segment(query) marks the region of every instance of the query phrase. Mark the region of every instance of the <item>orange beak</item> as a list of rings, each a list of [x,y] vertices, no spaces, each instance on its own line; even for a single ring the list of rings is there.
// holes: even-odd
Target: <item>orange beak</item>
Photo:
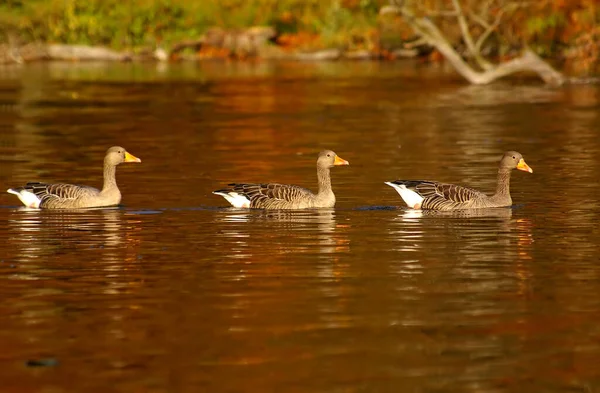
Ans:
[[[334,165],[349,165],[349,162],[343,159],[336,155],[334,163]]]
[[[518,163],[516,168],[519,170],[525,171],[531,173],[533,172],[532,168],[528,166],[522,157]]]
[[[140,163],[141,161],[142,160],[138,158],[127,152],[125,152],[125,157],[124,162],[135,162]]]

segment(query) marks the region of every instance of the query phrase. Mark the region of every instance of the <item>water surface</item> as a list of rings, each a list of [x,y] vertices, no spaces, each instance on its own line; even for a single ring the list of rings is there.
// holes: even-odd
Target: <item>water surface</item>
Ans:
[[[0,69],[0,185],[5,188],[31,181],[64,181],[101,186],[101,161],[108,146],[123,145],[143,163],[120,165],[116,174],[124,197],[120,208],[61,212],[22,209],[13,195],[0,195],[0,343],[0,378],[4,391],[35,392],[242,392],[593,392],[600,389],[600,285],[598,213],[600,149],[599,88],[584,85],[554,90],[525,79],[482,87],[467,86],[450,72],[400,63],[208,63],[203,64],[143,65],[45,64]],[[431,179],[468,185],[486,191],[494,190],[496,164],[504,150],[519,150],[535,173],[514,172],[511,185],[514,207],[465,213],[422,213],[407,211],[395,191],[382,182],[400,178]],[[338,202],[335,209],[293,212],[246,211],[227,208],[225,200],[210,193],[231,181],[274,181],[316,188],[315,156],[323,148],[333,149],[352,165],[331,170]]]

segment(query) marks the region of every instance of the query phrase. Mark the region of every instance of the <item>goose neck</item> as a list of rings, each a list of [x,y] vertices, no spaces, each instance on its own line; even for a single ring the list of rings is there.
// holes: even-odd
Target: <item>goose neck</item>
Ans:
[[[511,170],[506,168],[499,168],[497,178],[497,186],[495,196],[510,196],[510,184]]]
[[[330,171],[329,167],[323,167],[317,166],[318,190],[318,192],[320,195],[332,192],[331,184]]]
[[[116,179],[116,166],[112,164],[105,161],[104,164],[104,182],[102,191],[105,192],[117,188]]]

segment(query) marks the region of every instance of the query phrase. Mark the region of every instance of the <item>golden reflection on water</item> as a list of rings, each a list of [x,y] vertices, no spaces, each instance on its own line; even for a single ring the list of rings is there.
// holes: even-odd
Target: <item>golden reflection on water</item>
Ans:
[[[9,215],[7,245],[15,250],[16,260],[29,266],[26,275],[27,279],[41,279],[47,271],[42,265],[50,258],[56,258],[69,254],[77,255],[80,263],[96,263],[110,277],[111,272],[121,272],[131,268],[136,261],[136,251],[140,243],[135,233],[140,230],[140,221],[118,208],[111,208],[87,210],[50,211],[22,208],[15,210]],[[34,262],[40,263],[40,271],[32,268]],[[25,278],[20,276],[15,278]]]
[[[438,236],[445,240],[448,256],[456,260],[455,270],[465,277],[482,278],[499,273],[479,268],[500,263],[507,269],[513,270],[518,281],[517,292],[524,295],[527,291],[528,280],[531,275],[532,245],[534,241],[531,221],[527,218],[513,218],[513,208],[499,208],[444,212],[413,210],[403,210],[394,220],[394,229],[389,234],[400,244],[394,249],[399,252],[408,252],[414,255],[403,263],[399,273],[407,276],[422,274],[428,261],[422,259],[432,242],[431,237]],[[463,241],[471,238],[475,241]],[[482,290],[489,284],[483,284]],[[448,240],[455,237],[453,242]]]
[[[347,288],[344,282],[349,276],[350,265],[344,260],[350,250],[349,232],[352,228],[350,224],[338,222],[337,214],[334,209],[324,209],[300,211],[272,211],[224,209],[217,212],[215,216],[220,224],[219,234],[227,245],[226,257],[233,261],[234,266],[219,266],[218,271],[223,278],[231,278],[253,286],[263,287],[262,281],[266,282],[271,290],[277,288],[281,295],[268,299],[259,299],[255,300],[242,292],[231,300],[236,320],[244,320],[249,315],[262,314],[266,303],[275,309],[288,307],[285,299],[297,302],[307,297],[322,296],[336,300],[332,303],[315,305],[323,315],[315,321],[290,326],[289,321],[281,321],[282,326],[273,328],[275,332],[287,333],[290,329],[310,331],[321,328],[342,328],[348,326],[347,318],[339,316],[346,307]],[[294,278],[301,280],[317,280],[328,285],[320,285],[308,290],[297,288],[286,288],[286,282]],[[251,361],[248,354],[244,354],[241,360],[223,360],[221,364],[229,364],[233,362],[271,362],[260,356]],[[306,268],[297,267],[293,261],[302,261]],[[288,299],[288,291],[300,293]],[[248,328],[237,325],[236,330],[244,331]],[[282,277],[281,284],[276,278]]]
[[[348,224],[343,225],[336,223],[335,210],[326,209],[303,211],[266,211],[254,210],[226,209],[223,213],[217,216],[222,223],[234,223],[239,224],[223,230],[222,235],[226,237],[231,237],[235,239],[235,244],[243,248],[251,249],[250,244],[254,232],[253,227],[268,227],[268,233],[262,235],[272,237],[275,241],[269,249],[274,255],[284,255],[290,253],[316,253],[325,255],[349,251],[349,242],[343,231],[348,230]],[[285,242],[285,236],[293,236],[295,240],[302,239],[304,233],[313,240],[312,232],[317,231],[316,243]],[[231,258],[238,258],[253,257],[252,253],[232,253]]]
[[[468,230],[472,227],[477,230],[477,222],[488,223],[492,222],[496,225],[496,229],[486,227],[485,232],[496,232],[500,233],[508,231],[511,217],[512,217],[512,209],[508,208],[499,208],[497,209],[482,209],[445,212],[429,211],[408,209],[399,214],[395,220],[399,226],[397,233],[402,235],[401,237],[402,241],[414,241],[413,244],[398,248],[399,251],[414,251],[416,247],[424,247],[425,245],[422,241],[424,227],[436,226],[448,230]],[[506,240],[503,236],[497,239],[501,242]],[[477,236],[484,233],[477,232]]]
[[[11,186],[34,180],[101,184],[101,159],[107,147],[119,143],[142,157],[143,165],[117,170],[125,209],[78,212],[17,211],[14,196],[1,195],[0,270],[5,278],[0,337],[5,344],[0,380],[13,379],[16,392],[28,380],[52,389],[58,379],[72,381],[75,390],[147,391],[242,391],[254,388],[258,391],[338,391],[349,387],[374,391],[549,391],[581,390],[586,383],[595,388],[599,355],[598,312],[599,200],[598,87],[586,86],[555,89],[518,81],[468,88],[454,80],[389,63],[335,63],[292,65],[170,64],[157,73],[154,66],[125,64],[22,67],[0,90],[4,110],[0,111],[0,183]],[[467,185],[487,192],[494,189],[496,163],[503,150],[518,149],[536,171],[531,177],[515,174],[511,186],[515,208],[441,214],[399,210],[401,200],[381,182],[396,178],[424,178]],[[338,202],[334,211],[270,212],[224,209],[223,200],[209,193],[230,181],[275,181],[315,188],[315,155],[323,148],[333,148],[353,165],[331,173]],[[34,374],[22,366],[23,360],[47,354],[65,359],[65,366]]]

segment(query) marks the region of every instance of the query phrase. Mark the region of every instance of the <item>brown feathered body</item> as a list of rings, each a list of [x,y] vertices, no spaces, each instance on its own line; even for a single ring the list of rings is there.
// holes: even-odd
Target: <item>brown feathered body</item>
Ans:
[[[110,192],[103,192],[95,188],[87,186],[60,183],[48,184],[37,182],[29,182],[24,187],[14,188],[12,190],[19,193],[26,191],[35,195],[39,200],[39,206],[29,206],[45,209],[67,209],[86,208],[115,206],[119,204],[121,200],[121,194],[118,188],[109,189]]]
[[[229,183],[228,188],[215,191],[213,193],[224,197],[232,206],[240,208],[279,209],[286,210],[316,208],[331,208],[335,206],[336,198],[331,187],[330,168],[336,165],[348,165],[348,162],[338,157],[334,152],[327,150],[320,153],[317,162],[318,193],[314,193],[307,189],[299,186],[275,183]]]
[[[474,189],[452,184],[442,183],[434,181],[412,180],[398,180],[385,183],[396,189],[408,206],[415,209],[444,211],[506,207],[512,205],[512,199],[510,193],[510,176],[514,168],[532,173],[531,168],[525,163],[520,153],[508,150],[504,155],[500,162],[498,170],[496,192],[490,196]]]
[[[8,192],[18,196],[24,205],[31,208],[54,209],[73,209],[117,206],[121,200],[121,194],[116,183],[116,166],[123,162],[141,162],[141,160],[128,153],[124,148],[116,146],[108,149],[104,159],[104,182],[102,190],[87,186],[61,183],[50,184],[37,182],[30,182],[22,187],[10,188]]]
[[[233,193],[244,196],[249,202],[248,206],[237,206],[242,207],[269,209],[296,209],[319,208],[330,208],[335,206],[336,200],[334,193],[330,189],[328,193],[315,194],[310,190],[298,186],[274,183],[261,184],[241,183],[230,183],[228,189],[215,191],[215,193]]]

